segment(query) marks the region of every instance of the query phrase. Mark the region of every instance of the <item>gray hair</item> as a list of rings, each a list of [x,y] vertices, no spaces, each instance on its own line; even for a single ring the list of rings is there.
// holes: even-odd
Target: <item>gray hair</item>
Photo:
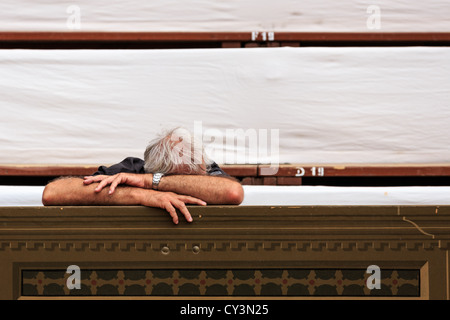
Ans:
[[[201,167],[203,163],[208,171],[212,163],[205,153],[201,140],[197,139],[187,130],[181,127],[177,127],[166,132],[157,137],[150,142],[147,147],[144,154],[144,169],[146,173],[160,173],[169,174],[176,173],[181,167],[183,174],[200,174],[205,173],[205,169]]]

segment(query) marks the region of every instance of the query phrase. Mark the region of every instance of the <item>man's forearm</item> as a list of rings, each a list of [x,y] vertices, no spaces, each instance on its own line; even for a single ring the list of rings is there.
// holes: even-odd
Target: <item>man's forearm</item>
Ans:
[[[105,189],[100,192],[94,192],[95,184],[89,185],[84,185],[82,178],[62,178],[54,181],[48,184],[44,190],[42,200],[44,205],[141,205],[141,202],[143,189],[131,187],[125,187],[117,188],[116,192],[112,195],[108,195],[108,190]]]
[[[201,175],[167,175],[162,178],[157,189],[163,191],[169,191],[181,194],[189,195],[203,200],[209,204],[240,204],[243,200],[243,189],[241,185],[238,181],[224,177]]]
[[[158,187],[158,191],[167,192],[194,197],[202,200],[210,204],[239,204],[243,201],[244,193],[242,186],[238,181],[232,178],[204,175],[166,175],[161,179]],[[109,188],[109,193],[114,194],[117,186],[122,185],[127,185],[139,188],[145,190],[152,191],[152,174],[142,174],[120,173],[113,176],[98,175],[85,177],[84,184],[89,185],[99,182],[94,191],[98,192]]]
[[[177,209],[182,213],[189,222],[193,221],[192,216],[185,204],[200,205],[207,205],[203,200],[186,195],[181,195],[171,192],[164,192],[138,187],[119,186],[114,193],[110,193],[108,189],[104,189],[99,191],[94,191],[98,184],[85,184],[81,178],[65,178],[51,182],[45,187],[42,198],[43,204],[47,206],[55,205],[62,206],[91,205],[140,205],[152,207],[157,207],[166,210],[170,215],[174,223],[178,224],[178,218]]]

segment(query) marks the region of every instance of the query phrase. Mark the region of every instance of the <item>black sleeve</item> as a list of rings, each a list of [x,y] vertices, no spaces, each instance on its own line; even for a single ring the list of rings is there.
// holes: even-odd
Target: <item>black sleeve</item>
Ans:
[[[145,173],[144,168],[144,160],[137,158],[132,157],[128,157],[121,162],[113,165],[109,167],[104,166],[100,166],[96,172],[92,175],[114,175],[118,173],[124,172],[129,173]]]
[[[227,173],[222,170],[215,162],[213,162],[210,167],[208,171],[208,175],[217,176],[219,176],[230,177]]]

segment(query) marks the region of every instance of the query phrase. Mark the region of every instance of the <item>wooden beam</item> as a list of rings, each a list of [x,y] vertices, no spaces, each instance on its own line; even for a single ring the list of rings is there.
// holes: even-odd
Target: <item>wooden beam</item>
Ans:
[[[335,177],[343,177],[347,176],[362,177],[366,177],[373,176],[378,177],[426,176],[450,176],[450,164],[330,164],[285,164],[279,166],[277,173],[272,176],[277,177],[318,177],[322,176]],[[58,165],[0,165],[0,176],[47,176],[88,175],[93,173],[98,170],[98,165]],[[270,167],[268,165],[221,165],[222,169],[232,176],[241,177],[266,177],[261,174],[261,169]]]
[[[393,177],[418,176],[450,176],[450,164],[388,164],[384,165],[366,164],[339,164],[335,165],[319,164],[297,165],[293,164],[291,165],[280,165],[277,173],[273,176],[298,177],[319,177],[323,176],[330,177]],[[260,165],[258,168],[258,175],[261,175],[261,169],[270,167],[268,165]]]
[[[251,32],[77,32],[0,32],[0,42],[15,41],[96,41],[112,41],[116,42],[126,41],[178,42],[182,41],[209,42],[213,41],[220,42],[264,41],[264,32],[258,32],[255,39],[255,34]],[[325,41],[338,42],[428,42],[446,42],[450,41],[450,32],[273,32],[274,37],[273,41],[296,42],[306,41],[321,42]]]
[[[81,176],[88,175],[92,174],[98,170],[98,166],[53,166],[23,165],[16,166],[14,165],[4,165],[0,167],[0,176]]]
[[[0,207],[0,214],[0,298],[5,300],[26,298],[31,296],[53,298],[69,297],[74,294],[88,298],[102,293],[97,291],[102,284],[86,281],[82,283],[87,287],[77,293],[65,288],[67,267],[77,265],[83,272],[93,270],[117,272],[122,271],[165,270],[226,273],[239,270],[253,273],[263,269],[278,273],[291,271],[300,273],[309,270],[335,271],[358,270],[364,275],[369,266],[377,265],[382,272],[388,270],[409,270],[415,272],[415,299],[447,299],[449,267],[447,262],[450,245],[450,207],[446,206],[260,206],[210,206],[206,207],[188,206],[194,218],[193,224],[183,221],[175,227],[163,209],[143,207],[114,206],[56,207]],[[326,294],[315,291],[320,275],[313,276],[302,283],[311,290],[305,293],[288,294],[285,280],[291,277],[269,278],[285,291],[273,290],[271,297],[278,295],[281,299],[319,298],[337,299],[345,297],[344,291],[330,291]],[[402,275],[397,274],[386,285],[395,291],[380,291],[380,295],[390,299],[397,294],[401,296],[400,285],[410,282],[398,283]],[[59,293],[44,290],[44,285],[54,284],[56,273],[60,274]],[[229,293],[216,298],[226,298],[233,295],[232,287],[241,283],[235,276]],[[359,295],[371,299],[378,293],[364,289]],[[203,277],[197,278],[192,285],[201,287]],[[151,295],[161,298],[161,291],[156,290]],[[203,289],[196,296],[208,296]],[[136,296],[149,297],[150,293],[141,293]],[[349,292],[346,298],[354,299],[355,295]],[[251,278],[250,288],[255,285],[255,278]],[[115,295],[126,295],[123,290]],[[342,282],[330,284],[342,286]],[[47,278],[45,274],[54,275]]]

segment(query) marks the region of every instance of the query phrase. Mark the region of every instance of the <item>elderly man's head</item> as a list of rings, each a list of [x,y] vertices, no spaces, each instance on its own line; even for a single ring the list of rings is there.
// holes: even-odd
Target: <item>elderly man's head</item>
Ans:
[[[182,174],[190,174],[205,175],[211,163],[205,153],[202,145],[202,141],[197,140],[189,131],[183,128],[175,128],[152,140],[147,147],[144,154],[145,165],[144,168],[147,173]]]

